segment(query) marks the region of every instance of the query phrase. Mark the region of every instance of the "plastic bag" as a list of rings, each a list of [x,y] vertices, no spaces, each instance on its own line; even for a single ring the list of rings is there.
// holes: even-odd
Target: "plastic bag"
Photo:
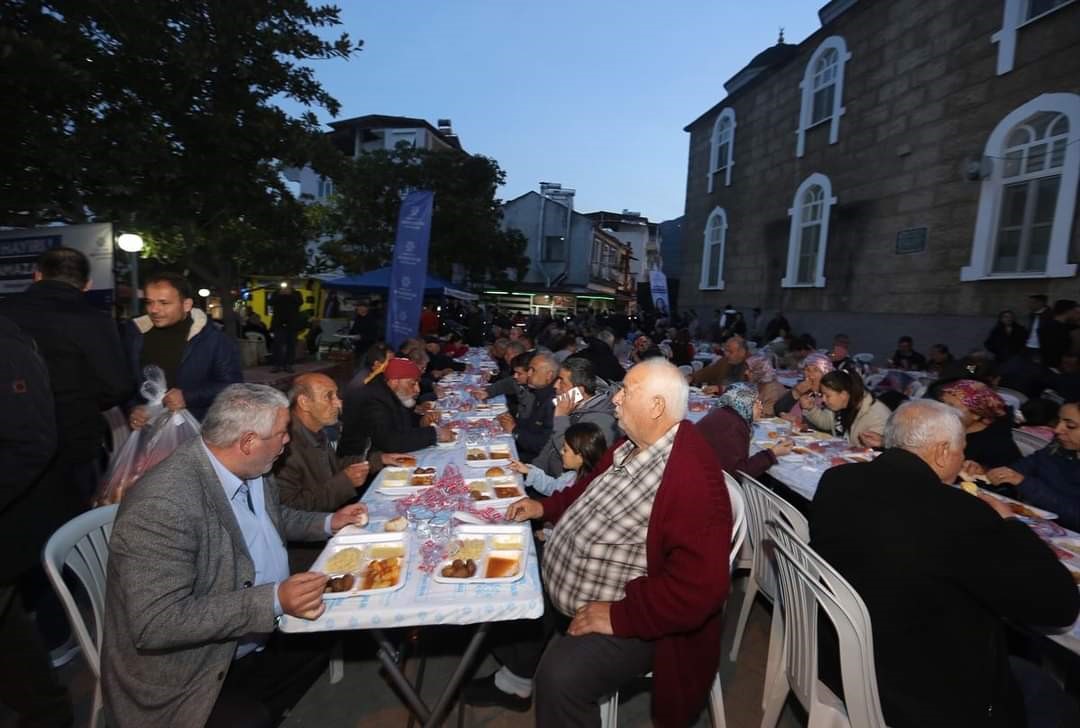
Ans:
[[[147,401],[146,407],[150,412],[150,418],[145,426],[131,434],[114,458],[109,471],[95,499],[95,505],[118,503],[129,489],[148,471],[171,454],[183,443],[200,433],[200,423],[185,409],[172,412],[161,403],[167,391],[164,374],[158,366],[148,366],[144,371],[145,380],[139,391]]]

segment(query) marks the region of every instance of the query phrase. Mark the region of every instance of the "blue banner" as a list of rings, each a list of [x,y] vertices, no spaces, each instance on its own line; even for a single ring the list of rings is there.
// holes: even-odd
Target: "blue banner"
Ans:
[[[416,336],[419,330],[419,319],[425,291],[434,191],[416,190],[406,194],[400,209],[393,255],[387,310],[387,342],[395,351],[405,339]]]

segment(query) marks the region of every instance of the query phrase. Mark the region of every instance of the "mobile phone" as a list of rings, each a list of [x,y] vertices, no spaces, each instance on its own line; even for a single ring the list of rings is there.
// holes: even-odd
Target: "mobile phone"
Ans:
[[[574,387],[561,395],[555,397],[552,401],[553,405],[558,405],[560,397],[564,397],[569,399],[571,404],[576,404],[583,400],[583,394],[580,387]]]

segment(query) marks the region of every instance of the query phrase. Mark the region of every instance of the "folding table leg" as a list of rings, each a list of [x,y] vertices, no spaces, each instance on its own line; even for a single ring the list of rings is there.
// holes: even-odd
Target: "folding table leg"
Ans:
[[[372,635],[379,647],[377,655],[389,675],[391,680],[400,691],[408,704],[411,711],[426,725],[433,715],[413,686],[403,674],[397,660],[397,652],[384,633],[380,630],[371,630]]]
[[[490,628],[490,623],[479,623],[477,628],[455,670],[449,679],[439,699],[428,717],[423,719],[425,728],[433,728],[439,725],[443,717],[449,710],[451,701],[456,694],[461,683],[468,672]]]

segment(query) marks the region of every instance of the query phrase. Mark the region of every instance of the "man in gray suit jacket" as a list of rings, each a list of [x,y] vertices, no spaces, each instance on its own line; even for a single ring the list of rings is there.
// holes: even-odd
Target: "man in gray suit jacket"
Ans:
[[[102,656],[102,687],[108,724],[119,727],[230,725],[272,726],[310,684],[297,684],[301,672],[308,681],[318,674],[300,670],[287,638],[272,633],[281,614],[313,619],[321,615],[325,575],[308,572],[289,576],[285,540],[322,540],[346,525],[365,525],[368,518],[363,504],[347,505],[333,514],[296,511],[279,505],[277,487],[267,473],[288,442],[289,403],[282,393],[266,385],[232,384],[217,396],[204,421],[202,436],[186,443],[144,477],[122,502],[111,534]]]

